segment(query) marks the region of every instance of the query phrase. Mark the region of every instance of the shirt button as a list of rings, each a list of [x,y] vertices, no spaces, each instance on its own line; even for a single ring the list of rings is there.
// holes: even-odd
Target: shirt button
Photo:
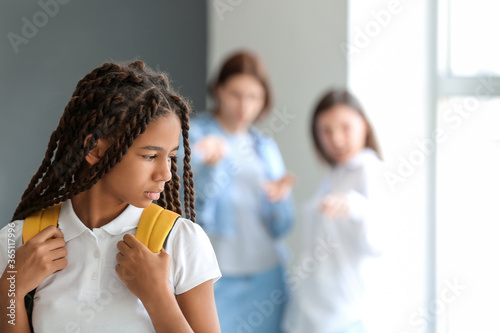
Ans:
[[[99,250],[95,250],[94,252],[94,256],[95,258],[99,258],[100,255]]]
[[[97,277],[98,276],[94,273],[92,273],[90,277],[91,277],[92,280],[95,280]]]

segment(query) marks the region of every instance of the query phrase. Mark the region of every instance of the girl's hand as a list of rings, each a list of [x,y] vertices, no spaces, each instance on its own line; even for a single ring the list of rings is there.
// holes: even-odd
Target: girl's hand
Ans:
[[[325,215],[330,218],[335,219],[347,219],[350,213],[349,204],[348,200],[346,196],[342,194],[329,194],[322,200],[319,206],[320,211]]]
[[[15,269],[17,272],[17,292],[20,296],[24,296],[32,290],[39,286],[44,280],[55,272],[61,270],[67,266],[68,262],[66,258],[67,252],[62,232],[54,226],[49,226],[36,235],[23,245],[16,250],[16,258]]]
[[[170,261],[170,257],[163,248],[159,253],[153,253],[134,236],[130,234],[126,234],[122,241],[118,242],[117,247],[119,251],[116,256],[118,263],[115,268],[118,275],[121,280],[134,295],[144,302],[149,299],[157,297],[159,294],[172,293],[169,283]]]
[[[227,152],[227,145],[225,141],[222,137],[215,135],[209,135],[196,142],[197,143],[193,146],[193,150],[201,152],[203,156],[203,161],[205,164],[214,165],[226,156]]]
[[[170,257],[163,248],[157,253],[153,253],[134,236],[127,233],[117,245],[118,249],[116,271],[121,280],[134,295],[140,299],[144,306],[150,317],[156,332],[193,332],[180,307],[169,285]],[[198,298],[191,306],[203,306]]]
[[[280,180],[266,183],[262,185],[262,187],[266,193],[270,202],[273,203],[286,199],[290,193],[292,188],[296,181],[296,177],[290,173],[286,173]]]

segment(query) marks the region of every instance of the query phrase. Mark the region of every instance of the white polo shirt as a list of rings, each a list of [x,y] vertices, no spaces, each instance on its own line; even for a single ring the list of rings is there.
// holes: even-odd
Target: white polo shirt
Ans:
[[[152,323],[141,301],[129,291],[119,278],[115,270],[117,249],[116,245],[126,233],[135,234],[143,209],[130,205],[115,219],[101,228],[89,229],[80,221],[73,209],[71,201],[66,201],[62,205],[59,217],[59,226],[66,242],[68,264],[66,268],[53,274],[43,281],[36,291],[34,304],[33,319],[34,330],[38,333],[87,332],[155,332]],[[170,233],[165,250],[171,257],[169,283],[175,294],[179,295],[209,280],[216,281],[221,275],[211,243],[200,226],[180,217]],[[3,271],[7,264],[7,226],[0,231],[0,266]],[[23,221],[15,221],[15,230],[16,246],[22,245],[22,231]]]

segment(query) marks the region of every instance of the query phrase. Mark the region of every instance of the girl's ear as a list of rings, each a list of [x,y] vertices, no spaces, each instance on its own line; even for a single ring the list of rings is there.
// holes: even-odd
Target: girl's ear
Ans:
[[[100,139],[98,139],[93,148],[88,154],[85,158],[86,160],[91,166],[95,164],[101,159],[105,152],[109,147],[110,145],[107,141]],[[92,135],[90,133],[85,139],[84,146],[86,147]]]

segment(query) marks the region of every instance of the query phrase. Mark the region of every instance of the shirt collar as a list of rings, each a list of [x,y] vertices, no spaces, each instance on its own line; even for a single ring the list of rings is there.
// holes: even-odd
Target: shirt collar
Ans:
[[[68,200],[62,203],[61,209],[59,217],[59,221],[63,221],[63,223],[59,222],[59,227],[63,233],[65,242],[77,237],[84,232],[88,230],[90,231],[81,221],[75,213],[72,206],[71,200]],[[143,208],[138,208],[129,204],[125,210],[116,218],[102,227],[103,230],[112,235],[118,235],[138,227],[139,221],[143,211]]]
[[[344,164],[341,164],[341,166],[347,169],[354,169],[358,168],[366,163],[367,160],[374,157],[376,158],[376,156],[375,152],[371,149],[366,147]]]

